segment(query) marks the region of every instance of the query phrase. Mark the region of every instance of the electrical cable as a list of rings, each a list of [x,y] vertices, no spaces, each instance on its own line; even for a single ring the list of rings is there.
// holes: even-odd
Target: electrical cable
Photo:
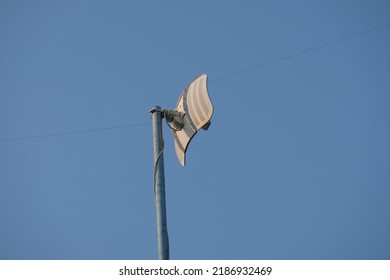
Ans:
[[[180,129],[176,129],[170,125],[170,124],[167,119],[165,119],[166,121],[167,126],[173,131],[180,131]]]
[[[157,192],[157,187],[156,183],[157,183],[156,177],[157,173],[157,166],[163,155],[164,150],[165,146],[164,138],[162,136],[162,146],[160,151],[154,163],[154,169],[153,184],[153,188],[155,203],[157,206],[157,201],[156,197],[157,195],[156,190]],[[169,238],[168,231],[166,227],[164,227],[164,233],[166,237],[166,241],[167,241],[166,247],[168,259],[169,259]]]
[[[224,75],[216,78],[209,81],[209,83],[212,83],[248,72],[256,70],[263,67],[278,63],[285,60],[311,52],[337,44],[350,39],[355,38],[374,31],[384,28],[389,27],[390,23],[381,25],[362,31],[349,35],[345,37],[316,46],[307,49],[285,56],[274,59],[267,62],[250,67],[243,69],[239,71]]]
[[[151,123],[149,122],[145,122],[141,123],[135,123],[126,125],[116,126],[107,127],[90,129],[86,129],[69,131],[55,133],[38,135],[32,136],[19,137],[4,139],[0,139],[0,143],[18,141],[25,140],[29,140],[33,139],[51,137],[58,136],[75,134],[93,132],[107,130],[119,129],[129,127],[141,126],[148,125]]]
[[[154,195],[156,199],[156,179],[157,169],[157,165],[160,159],[163,154],[164,148],[165,147],[164,138],[162,138],[162,146],[161,150],[158,155],[157,158],[154,163]]]
[[[280,57],[269,61],[228,74],[209,80],[209,83],[213,83],[255,70],[295,57],[324,48],[340,43],[347,40],[355,38],[374,31],[385,28],[390,26],[390,23],[381,25],[362,31],[358,32],[336,40],[332,41],[313,47],[304,50],[285,56]],[[16,141],[27,140],[49,137],[65,135],[75,134],[107,130],[115,129],[138,126],[149,125],[149,123],[137,123],[133,124],[92,129],[76,130],[72,131],[38,135],[12,138],[0,139],[0,143]],[[169,103],[169,107],[174,101]]]
[[[291,58],[303,55],[307,53],[315,51],[324,48],[340,43],[347,40],[355,38],[374,31],[384,28],[389,27],[390,23],[381,25],[362,31],[355,33],[339,39],[322,44],[288,55],[273,59],[269,61],[250,67],[215,78],[209,80],[209,83],[213,83],[249,72],[268,66],[274,64],[287,60]],[[166,107],[170,107],[177,99],[176,98],[171,100]]]

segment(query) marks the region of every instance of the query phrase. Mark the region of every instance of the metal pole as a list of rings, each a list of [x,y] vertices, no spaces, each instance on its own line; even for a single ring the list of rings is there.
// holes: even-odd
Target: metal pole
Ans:
[[[158,250],[158,258],[161,260],[169,260],[169,244],[167,227],[166,212],[165,187],[164,165],[164,161],[163,154],[164,144],[162,132],[162,124],[163,112],[160,106],[154,106],[150,112],[152,116],[153,133],[154,153],[154,191],[156,208],[157,228]]]

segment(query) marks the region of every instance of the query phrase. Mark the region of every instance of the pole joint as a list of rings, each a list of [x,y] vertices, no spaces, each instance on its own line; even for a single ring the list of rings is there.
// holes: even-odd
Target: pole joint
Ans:
[[[161,107],[159,106],[154,106],[150,111],[151,114],[155,114],[153,113],[159,112],[162,116],[163,118],[163,111]]]

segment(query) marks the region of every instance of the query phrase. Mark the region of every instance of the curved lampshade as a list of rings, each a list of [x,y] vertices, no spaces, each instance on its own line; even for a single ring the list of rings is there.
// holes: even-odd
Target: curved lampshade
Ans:
[[[210,125],[210,120],[213,114],[213,106],[208,94],[207,87],[207,75],[203,74],[189,84],[188,88],[183,91],[179,97],[175,111],[184,113],[182,120],[184,124],[183,128],[179,130],[173,130],[175,141],[175,148],[177,156],[181,165],[185,166],[186,151],[191,140],[200,128],[207,130]]]

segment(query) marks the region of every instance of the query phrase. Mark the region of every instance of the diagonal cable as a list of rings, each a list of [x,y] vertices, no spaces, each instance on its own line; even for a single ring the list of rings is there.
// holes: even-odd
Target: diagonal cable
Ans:
[[[362,31],[355,33],[345,37],[316,46],[288,55],[271,60],[267,62],[250,67],[243,69],[239,71],[224,75],[216,78],[209,81],[210,83],[222,80],[248,72],[256,70],[265,67],[269,65],[275,64],[288,59],[295,57],[324,48],[340,43],[344,41],[352,39],[377,30],[385,28],[390,26],[390,23],[378,26]]]
[[[31,136],[18,137],[12,138],[0,139],[0,143],[18,141],[36,139],[40,138],[53,137],[58,136],[75,134],[92,132],[117,129],[139,126],[149,125],[151,123],[147,122],[143,122],[145,123],[137,123],[118,126],[105,127],[101,128],[88,129],[76,130],[61,132]]]

